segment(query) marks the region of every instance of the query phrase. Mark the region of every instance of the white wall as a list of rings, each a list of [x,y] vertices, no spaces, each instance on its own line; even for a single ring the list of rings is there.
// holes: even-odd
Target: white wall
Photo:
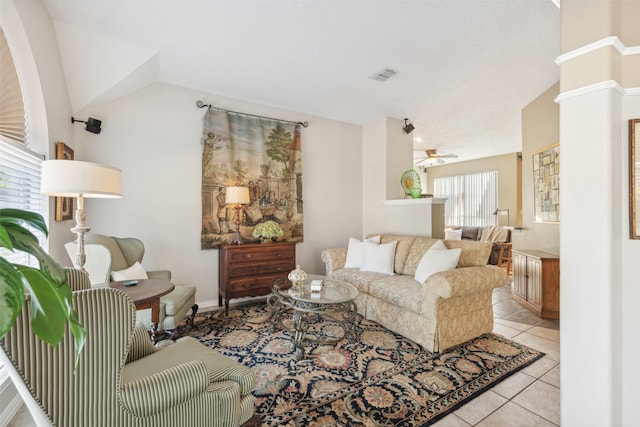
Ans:
[[[98,162],[122,168],[124,197],[120,199],[86,199],[87,223],[94,232],[122,237],[138,237],[145,243],[146,251],[143,264],[146,269],[171,269],[175,283],[189,283],[198,286],[196,300],[203,305],[217,304],[218,276],[218,250],[200,250],[201,212],[201,139],[203,110],[195,106],[197,99],[231,110],[295,121],[309,121],[309,127],[302,129],[304,221],[304,242],[297,245],[297,261],[308,273],[324,273],[324,265],[320,259],[320,252],[327,247],[346,246],[349,236],[361,236],[362,142],[362,127],[258,105],[165,84],[155,84],[102,106],[82,112],[84,115],[102,119],[103,129],[100,135],[91,134],[78,127],[76,131],[76,159]]]
[[[386,233],[431,236],[431,204],[385,205],[384,201],[390,199],[403,199],[403,193],[400,178],[403,171],[412,168],[412,151],[411,138],[402,132],[403,121],[398,119],[383,118],[363,127],[363,165],[362,204],[363,208],[362,227],[364,235],[375,233]]]

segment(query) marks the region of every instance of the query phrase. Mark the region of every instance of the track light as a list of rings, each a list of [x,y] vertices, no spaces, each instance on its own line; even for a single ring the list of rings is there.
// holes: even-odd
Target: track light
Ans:
[[[412,124],[407,121],[410,119],[405,118],[404,120],[405,122],[405,126],[401,129],[405,130],[403,131],[408,134],[412,132],[415,128]]]
[[[86,124],[85,129],[87,131],[96,134],[100,134],[101,130],[101,120],[99,120],[94,118],[90,118],[89,117],[87,121],[78,120],[73,117],[71,117],[71,122],[73,123],[77,122],[81,122]]]

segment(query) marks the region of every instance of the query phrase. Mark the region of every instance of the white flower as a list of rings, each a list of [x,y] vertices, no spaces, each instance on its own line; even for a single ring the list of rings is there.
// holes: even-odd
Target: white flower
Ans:
[[[279,238],[283,236],[284,232],[276,222],[271,220],[259,224],[253,229],[252,236],[255,238],[263,237],[264,238]]]

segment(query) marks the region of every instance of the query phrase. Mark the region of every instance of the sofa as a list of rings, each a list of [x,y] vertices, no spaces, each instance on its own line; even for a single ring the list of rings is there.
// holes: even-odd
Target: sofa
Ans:
[[[444,246],[448,249],[460,248],[459,260],[453,269],[433,273],[422,284],[415,280],[414,275],[424,255],[438,240],[424,237],[401,235],[380,235],[380,245],[396,241],[392,275],[353,268],[344,268],[347,257],[347,248],[335,248],[322,250],[321,257],[325,264],[327,277],[342,280],[356,287],[359,293],[355,301],[360,315],[420,344],[429,351],[440,352],[493,330],[493,317],[492,290],[507,284],[507,273],[497,266],[487,265],[492,246],[492,242],[477,242],[461,240],[444,240]]]
[[[507,227],[488,225],[490,226],[456,226],[445,228],[445,239],[451,239],[487,242],[493,242],[491,254],[487,263],[494,265],[498,265],[501,253],[504,249],[504,245],[500,244],[511,242],[511,229]],[[503,253],[503,256],[508,255]]]

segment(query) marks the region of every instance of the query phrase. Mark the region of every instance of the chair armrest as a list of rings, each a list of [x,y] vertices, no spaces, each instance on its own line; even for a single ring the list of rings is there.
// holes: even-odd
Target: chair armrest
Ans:
[[[126,363],[129,363],[151,354],[157,350],[152,343],[146,328],[142,323],[137,322],[132,335],[132,339],[127,356]]]
[[[145,417],[163,412],[188,400],[206,392],[209,384],[206,365],[201,360],[196,360],[178,365],[149,376],[122,385],[120,392],[120,400],[124,408],[137,417]]]
[[[444,298],[448,298],[480,292],[490,292],[495,288],[503,286],[506,284],[508,277],[504,270],[496,266],[490,265],[483,266],[463,267],[447,271],[436,273],[429,277],[423,285],[423,292],[432,293]]]
[[[329,249],[326,249],[321,252],[321,260],[325,263],[326,271],[326,276],[331,277],[334,271],[343,268],[346,262],[347,248],[333,248]]]
[[[171,272],[168,270],[159,270],[157,271],[149,271],[147,272],[147,276],[151,279],[160,279],[171,280]]]

